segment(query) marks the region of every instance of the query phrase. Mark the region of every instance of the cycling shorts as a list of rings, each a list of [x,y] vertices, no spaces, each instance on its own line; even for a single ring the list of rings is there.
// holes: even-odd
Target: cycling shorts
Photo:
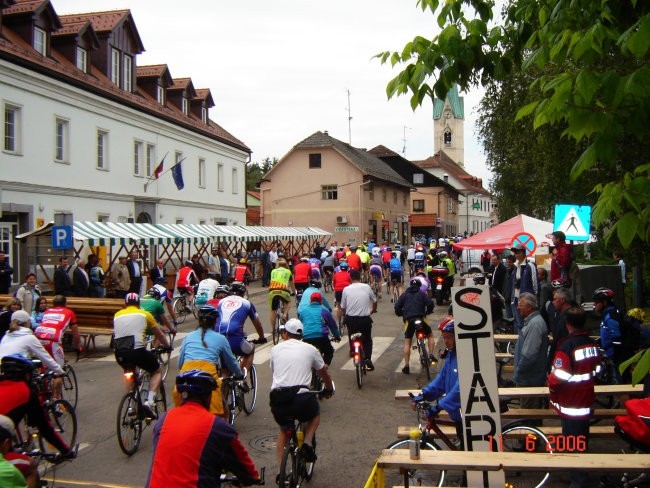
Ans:
[[[287,290],[272,290],[269,292],[268,299],[269,307],[273,310],[277,310],[281,306],[281,302],[288,303],[291,301],[291,293]]]
[[[60,343],[55,341],[41,341],[45,349],[53,358],[60,366],[63,366],[65,362],[65,358],[63,349]]]
[[[416,329],[414,320],[404,320],[404,335],[405,339],[412,339]],[[425,333],[428,338],[432,333],[431,328],[425,320],[422,320],[422,326],[421,326]]]
[[[290,429],[293,425],[294,418],[301,422],[306,422],[312,419],[319,414],[319,403],[315,394],[311,393],[301,393],[296,395],[292,402],[285,404],[271,406],[272,413],[277,424],[283,429]]]
[[[335,291],[335,302],[337,303],[341,303],[342,297],[342,291]]]
[[[391,271],[390,276],[390,278],[391,282],[402,283],[403,279],[403,273],[400,271]]]
[[[381,266],[377,265],[372,265],[369,270],[371,275],[373,275],[377,277],[377,278],[381,278],[382,274],[382,270]]]
[[[156,372],[159,368],[159,363],[155,354],[145,348],[138,348],[135,349],[116,351],[115,356],[117,362],[125,371],[129,370],[133,370],[136,366],[146,371],[151,374]]]
[[[239,356],[247,356],[254,352],[254,345],[251,343],[244,337],[238,335],[236,336],[226,336],[229,343],[232,351],[234,355]]]
[[[320,279],[321,275],[320,269],[318,268],[312,268],[312,278],[318,280]]]
[[[324,265],[323,270],[326,274],[333,274],[334,270],[334,267],[332,266],[325,266]]]
[[[309,282],[304,282],[306,283],[294,283],[295,285],[296,293],[298,293],[303,294],[301,293],[309,287]]]

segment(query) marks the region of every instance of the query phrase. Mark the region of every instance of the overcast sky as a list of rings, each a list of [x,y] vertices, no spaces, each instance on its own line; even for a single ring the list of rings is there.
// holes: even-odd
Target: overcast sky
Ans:
[[[437,25],[432,15],[417,8],[415,0],[330,0],[326,2],[302,0],[102,0],[51,0],[57,14],[120,9],[130,9],[145,48],[137,60],[138,65],[167,64],[173,78],[191,77],[195,88],[210,88],[215,104],[209,116],[253,150],[252,161],[260,161],[267,157],[281,158],[296,144],[318,130],[328,130],[331,136],[349,143],[348,118],[348,89],[350,93],[351,142],[355,147],[370,148],[382,144],[412,160],[424,159],[434,153],[432,105],[428,100],[414,113],[406,96],[388,101],[385,92],[386,83],[399,72],[388,65],[383,66],[372,56],[384,50],[399,50],[417,34],[430,38],[436,33]],[[483,178],[486,186],[489,172],[484,166],[484,157],[475,136],[475,107],[481,97],[478,92],[465,93],[465,167],[471,173]]]

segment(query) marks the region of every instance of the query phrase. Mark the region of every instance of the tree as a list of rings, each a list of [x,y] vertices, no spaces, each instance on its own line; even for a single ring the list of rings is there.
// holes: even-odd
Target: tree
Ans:
[[[491,0],[416,0],[419,7],[435,15],[442,31],[431,40],[417,36],[399,52],[385,52],[378,55],[380,62],[406,66],[387,86],[388,97],[410,93],[412,109],[418,107],[426,97],[443,98],[454,83],[464,90],[474,85],[504,82],[515,73],[528,77],[526,83],[534,99],[518,108],[517,121],[532,115],[533,128],[560,127],[562,135],[576,140],[581,150],[569,171],[573,182],[588,171],[597,199],[592,216],[595,224],[605,228],[607,237],[615,235],[624,247],[629,247],[635,238],[650,243],[650,166],[647,155],[650,148],[650,69],[648,61],[650,42],[650,2],[634,0],[511,0],[504,10],[501,23],[491,27],[494,6]],[[595,167],[601,180],[593,180],[591,172]]]
[[[273,158],[267,157],[260,162],[255,162],[251,163],[246,166],[246,189],[253,191],[259,188],[259,185],[264,176],[279,160],[275,157]]]

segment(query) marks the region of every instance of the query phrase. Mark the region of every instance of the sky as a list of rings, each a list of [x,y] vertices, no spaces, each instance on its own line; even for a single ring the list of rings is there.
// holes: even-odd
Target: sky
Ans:
[[[95,11],[130,9],[145,49],[137,58],[137,65],[167,64],[173,78],[190,77],[195,88],[210,88],[215,105],[210,111],[210,118],[241,140],[253,151],[252,162],[282,157],[296,144],[315,132],[327,130],[331,136],[360,148],[370,148],[381,144],[411,160],[424,159],[434,154],[432,104],[429,99],[413,113],[407,95],[387,100],[385,86],[399,71],[372,58],[378,52],[399,50],[418,34],[431,39],[438,31],[434,16],[418,8],[415,0],[330,0],[326,2],[302,0],[187,0],[181,2],[169,0],[50,0],[58,15]],[[485,188],[490,177],[482,150],[475,137],[476,107],[482,94],[477,90],[461,94],[465,99],[465,169],[483,179]]]

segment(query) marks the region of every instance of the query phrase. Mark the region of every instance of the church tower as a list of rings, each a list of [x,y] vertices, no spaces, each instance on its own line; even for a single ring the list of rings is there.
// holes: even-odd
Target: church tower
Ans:
[[[444,101],[436,98],[433,104],[434,153],[441,150],[463,169],[464,167],[464,98],[459,96],[458,89],[455,84],[449,91]]]

